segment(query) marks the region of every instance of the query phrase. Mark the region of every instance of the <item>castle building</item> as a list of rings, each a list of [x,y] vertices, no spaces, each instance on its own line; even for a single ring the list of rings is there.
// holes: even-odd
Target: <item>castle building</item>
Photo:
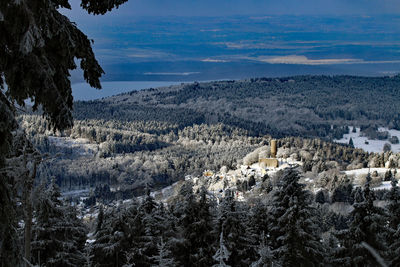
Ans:
[[[261,163],[265,164],[266,167],[275,168],[279,167],[279,162],[277,158],[276,159],[277,151],[277,140],[273,139],[270,143],[271,151],[271,158],[265,158],[259,159],[259,163]]]

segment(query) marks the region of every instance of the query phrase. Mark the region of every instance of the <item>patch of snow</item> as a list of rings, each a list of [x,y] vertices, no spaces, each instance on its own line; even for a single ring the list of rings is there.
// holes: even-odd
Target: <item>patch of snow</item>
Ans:
[[[384,168],[361,168],[363,169],[359,169],[343,171],[346,175],[353,175],[357,176],[361,175],[368,174],[368,172],[373,173],[371,172],[377,171],[378,174],[383,174],[390,169]]]
[[[132,202],[132,199],[125,199],[124,201],[123,199],[123,204],[130,203]]]
[[[377,187],[371,188],[374,190],[378,190],[385,189],[390,190],[391,188],[391,181],[383,181],[381,185]]]
[[[193,176],[191,175],[186,175],[185,177],[185,181],[187,181],[193,179]]]
[[[377,153],[383,152],[383,147],[385,143],[391,143],[387,140],[371,140],[364,136],[361,136],[360,128],[356,128],[356,133],[352,132],[353,127],[349,127],[350,129],[350,133],[343,136],[343,138],[334,140],[335,142],[344,144],[348,144],[351,137],[353,141],[354,147],[362,149],[368,152],[372,152]],[[388,131],[391,136],[396,136],[400,138],[400,131],[396,130],[390,130],[387,128],[381,127],[377,130],[381,132]],[[400,151],[400,144],[391,144],[392,151],[396,153]],[[368,142],[368,144],[365,143]]]
[[[97,240],[95,239],[87,239],[86,242],[87,244],[91,244],[95,242]]]
[[[90,190],[88,189],[82,189],[78,190],[73,190],[69,191],[61,192],[61,196],[64,198],[69,197],[73,197],[86,195],[88,194]]]
[[[51,144],[61,148],[69,148],[73,149],[74,152],[80,155],[94,155],[98,150],[98,145],[96,144],[91,144],[89,140],[84,138],[79,138],[75,139],[68,137],[64,137],[48,136],[48,139],[50,143]]]

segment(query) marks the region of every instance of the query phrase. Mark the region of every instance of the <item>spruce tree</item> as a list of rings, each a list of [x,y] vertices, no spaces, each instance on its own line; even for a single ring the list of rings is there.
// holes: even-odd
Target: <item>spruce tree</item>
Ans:
[[[266,238],[266,236],[263,231],[261,235],[261,241],[257,251],[259,256],[258,260],[252,263],[251,266],[252,267],[267,267],[274,266],[273,254],[269,246],[268,245]]]
[[[315,202],[320,204],[324,204],[326,202],[325,198],[325,194],[324,194],[323,190],[320,190],[320,192],[319,190],[315,196]]]
[[[12,139],[12,151],[8,152],[8,157],[5,161],[7,166],[4,169],[0,168],[0,187],[1,193],[0,202],[2,205],[0,211],[1,217],[0,222],[5,224],[0,224],[0,264],[8,265],[12,266],[18,263],[18,259],[21,258],[19,254],[18,241],[16,229],[18,228],[16,224],[17,220],[23,219],[24,223],[24,249],[20,252],[23,252],[25,258],[29,261],[31,260],[31,247],[30,249],[32,218],[33,214],[32,199],[31,193],[36,174],[37,166],[41,159],[40,155],[34,147],[32,143],[27,139],[24,131],[20,127],[13,132]],[[19,218],[15,208],[15,202],[20,201],[23,213],[23,217]],[[2,243],[3,237],[5,241]]]
[[[313,219],[314,211],[310,204],[311,198],[310,193],[304,189],[304,185],[298,183],[300,176],[297,170],[290,168],[285,170],[280,178],[281,179],[279,188],[274,191],[269,216],[269,233],[271,241],[271,247],[274,259],[279,260],[280,264],[284,266],[316,266],[323,265],[324,251],[319,235],[319,231]]]
[[[262,243],[264,237],[265,236],[259,233],[268,233],[268,207],[266,203],[265,204],[265,199],[260,199],[255,202],[251,207],[250,211],[246,217],[246,221],[247,237],[249,244],[247,251],[250,258],[252,262],[259,257],[257,249],[258,244]]]
[[[60,13],[60,8],[71,8],[68,0],[62,1],[47,0],[41,1],[21,1],[5,0],[0,2],[0,53],[0,87],[4,90],[4,84],[8,85],[6,95],[11,99],[16,101],[19,105],[24,106],[24,100],[30,97],[33,101],[35,110],[41,105],[44,113],[50,120],[51,125],[63,129],[72,126],[72,118],[71,114],[72,106],[71,84],[69,78],[71,70],[76,69],[75,59],[79,59],[85,80],[93,87],[100,88],[100,76],[104,73],[97,61],[92,50],[90,40],[68,18]],[[80,5],[91,14],[103,14],[127,1],[125,0],[84,0]],[[10,102],[6,99],[1,97],[1,106]]]
[[[186,241],[190,242],[193,249],[191,260],[193,264],[192,266],[210,266],[212,263],[213,247],[209,244],[213,244],[215,242],[215,238],[212,233],[213,229],[213,217],[210,210],[211,209],[211,205],[210,201],[207,197],[207,191],[203,186],[199,193],[199,199],[196,204],[197,208],[197,217],[193,223],[191,227],[185,229],[185,236],[190,238]],[[190,233],[191,229],[194,233]]]
[[[134,262],[143,266],[148,266],[154,263],[153,257],[158,254],[157,241],[162,236],[164,228],[163,226],[164,218],[160,216],[158,204],[154,200],[149,191],[148,191],[145,199],[139,207],[138,212],[138,218],[142,221],[140,222],[143,232],[141,233],[135,233],[139,239],[135,245],[138,250],[141,250],[142,257],[143,263],[136,261]]]
[[[374,192],[370,190],[369,184],[371,180],[370,174],[368,174],[366,183],[364,189],[356,188],[354,195],[354,208],[350,215],[351,217],[349,228],[336,234],[339,240],[339,248],[336,249],[334,263],[355,266],[375,266],[378,264],[374,256],[367,250],[363,244],[363,241],[370,246],[382,257],[386,256],[387,249],[385,237],[387,234],[387,230],[385,224],[387,220],[383,209],[374,206],[373,202],[375,198]]]
[[[33,228],[32,254],[34,263],[38,264],[42,264],[46,266],[83,266],[85,262],[85,257],[83,253],[86,239],[86,230],[83,224],[77,217],[75,209],[69,206],[64,206],[60,199],[60,193],[58,188],[53,181],[49,187],[39,198],[36,211],[36,223]]]
[[[221,232],[217,250],[213,258],[217,263],[218,264],[214,264],[213,267],[228,267],[231,266],[226,264],[231,254],[225,245],[224,242],[223,232]]]
[[[119,211],[115,209],[107,212],[104,215],[104,220],[102,226],[96,234],[95,237],[95,242],[91,246],[91,252],[90,256],[92,259],[92,263],[94,266],[105,267],[120,266],[127,262],[126,258],[126,254],[129,249],[131,242],[130,238],[133,231],[132,230],[129,224],[129,218],[135,218],[136,213],[135,209],[123,210]]]
[[[84,78],[92,87],[100,88],[100,76],[104,73],[97,61],[92,50],[90,40],[65,16],[59,12],[59,8],[70,8],[69,0],[57,1],[53,0],[33,1],[23,0],[19,1],[9,0],[1,0],[0,5],[0,147],[0,208],[0,266],[13,266],[18,265],[21,257],[18,257],[19,249],[15,232],[16,221],[15,188],[16,181],[4,173],[7,168],[5,159],[11,155],[13,137],[12,132],[17,128],[14,103],[24,107],[26,99],[30,98],[34,104],[34,111],[40,106],[52,127],[62,130],[72,126],[72,107],[73,103],[70,76],[70,71],[76,68],[75,59],[80,60],[80,66],[83,70]],[[91,14],[103,14],[128,0],[83,0],[81,6]]]
[[[350,138],[349,142],[349,146],[353,148],[354,147],[354,143],[352,138]]]
[[[217,234],[219,235],[223,233],[225,243],[224,243],[228,250],[231,253],[227,263],[232,266],[248,266],[251,262],[252,253],[249,253],[249,249],[251,249],[250,244],[255,243],[251,241],[251,237],[246,230],[245,223],[246,218],[244,213],[234,200],[229,190],[226,190],[225,195],[220,204],[218,212],[217,223]]]
[[[386,200],[389,202],[386,208],[387,208],[388,213],[389,217],[389,227],[397,232],[397,228],[400,223],[400,191],[398,185],[397,187],[398,181],[393,177],[392,176],[391,185],[391,189],[386,195]]]
[[[132,205],[127,209],[122,211],[120,217],[125,221],[121,225],[123,228],[123,243],[117,244],[119,254],[123,254],[124,257],[119,259],[120,264],[124,263],[128,266],[150,266],[156,264],[156,257],[160,253],[157,244],[159,239],[163,237],[165,233],[169,233],[166,228],[170,226],[170,222],[166,222],[166,214],[162,204],[158,205],[150,194],[150,191],[147,190],[147,194],[142,203],[135,207],[136,203]],[[119,240],[110,240],[106,231],[104,236],[106,243],[111,241],[115,243]],[[104,249],[104,245],[98,244],[95,242],[94,246],[98,246],[100,252]],[[164,244],[166,250],[169,250],[169,244]],[[105,230],[108,227],[104,226]]]
[[[166,245],[166,242],[165,244],[162,238],[161,238],[160,242],[157,244],[158,254],[150,258],[156,263],[151,266],[154,267],[171,267],[175,266],[175,263],[173,258],[172,257],[171,253]]]
[[[95,232],[97,233],[102,227],[102,226],[104,219],[104,210],[103,205],[101,205],[99,211],[97,218],[97,223]]]
[[[400,191],[397,185],[398,181],[394,178],[392,178],[391,186],[392,184],[391,190],[387,193],[386,198],[389,203],[386,207],[388,212],[389,225],[388,226],[388,234],[387,238],[389,249],[389,253],[388,257],[391,263],[391,266],[398,266],[400,263],[400,255],[399,257],[400,249]]]
[[[394,267],[396,266],[400,266],[400,224],[399,224],[396,231],[393,234],[392,238],[392,242],[389,247],[390,254],[389,255],[390,262],[390,266]]]
[[[178,219],[179,231],[178,235],[179,239],[174,252],[181,265],[188,266],[210,266],[213,262],[212,258],[213,254],[213,247],[211,246],[214,242],[215,238],[212,234],[213,227],[212,223],[213,219],[210,210],[210,204],[207,198],[207,192],[205,188],[200,188],[199,199],[197,199],[197,194],[193,193],[192,185],[189,182],[181,191],[184,200],[178,208],[180,216]]]
[[[16,182],[13,176],[7,174],[6,158],[10,153],[13,141],[13,135],[10,133],[17,128],[17,123],[14,117],[14,109],[0,90],[0,206],[0,266],[15,266],[19,263],[20,248],[17,239],[17,227],[16,198],[15,186]],[[0,74],[0,89],[2,84],[1,81],[2,78]]]

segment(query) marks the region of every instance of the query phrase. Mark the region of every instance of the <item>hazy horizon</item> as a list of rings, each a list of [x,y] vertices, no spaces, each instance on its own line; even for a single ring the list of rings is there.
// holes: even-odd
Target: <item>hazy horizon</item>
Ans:
[[[400,72],[400,43],[396,38],[400,33],[400,6],[391,0],[375,1],[309,0],[303,1],[285,0],[278,3],[270,1],[245,1],[241,0],[225,1],[163,1],[157,0],[141,1],[137,0],[127,2],[118,9],[103,16],[88,15],[79,6],[78,0],[73,3],[72,10],[62,10],[66,15],[80,27],[89,38],[94,40],[93,46],[96,56],[107,73],[102,80],[113,81],[192,81],[297,75],[302,74],[345,74],[371,76],[393,75]],[[82,82],[79,72],[73,72],[72,82]]]

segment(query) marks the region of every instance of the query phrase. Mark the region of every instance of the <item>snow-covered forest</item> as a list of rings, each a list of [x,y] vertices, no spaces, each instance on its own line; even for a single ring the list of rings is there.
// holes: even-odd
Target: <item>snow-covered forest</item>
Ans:
[[[0,267],[132,266],[400,266],[400,154],[398,150],[400,124],[399,75],[389,77],[325,76],[308,75],[289,77],[199,82],[135,91],[93,101],[72,101],[71,74],[79,65],[84,80],[92,87],[99,89],[104,72],[92,50],[93,41],[80,30],[77,24],[64,14],[71,6],[69,0],[1,0],[0,5]],[[80,9],[91,15],[102,15],[123,5],[128,0],[81,0]],[[314,63],[333,62],[327,60],[307,60]],[[142,54],[131,54],[132,58],[144,58]]]
[[[279,139],[277,156],[282,166],[275,170],[257,165],[260,158],[270,157],[270,136],[252,136],[245,130],[224,125],[195,125],[173,132],[175,125],[157,122],[136,122],[100,121],[94,120],[76,121],[74,128],[61,134],[46,131],[46,121],[37,115],[19,116],[20,123],[37,148],[44,154],[57,157],[41,164],[37,170],[41,177],[47,177],[38,188],[40,195],[50,191],[44,185],[53,177],[51,188],[57,183],[67,194],[54,205],[64,209],[73,206],[83,228],[79,260],[93,266],[120,266],[138,264],[142,266],[210,266],[219,264],[233,266],[257,266],[272,265],[293,266],[300,261],[304,265],[376,265],[379,260],[367,248],[371,245],[385,263],[396,265],[390,248],[395,239],[389,240],[397,230],[393,222],[390,227],[387,222],[398,216],[395,210],[400,196],[397,185],[400,155],[392,152],[368,153],[362,150],[321,140],[289,137]],[[33,248],[34,263],[46,260],[41,248]],[[72,189],[92,189],[79,195],[68,194]],[[55,260],[60,254],[48,255],[49,260]],[[360,232],[362,236],[356,238],[352,235]]]
[[[286,168],[273,177],[264,178],[264,183],[270,186],[260,186],[258,193],[246,201],[236,201],[233,192],[227,190],[218,199],[203,186],[195,190],[191,180],[182,183],[174,196],[167,202],[156,202],[149,192],[141,199],[134,198],[111,206],[100,204],[90,230],[79,220],[73,208],[59,201],[59,191],[53,182],[48,188],[43,190],[37,202],[41,210],[33,227],[33,241],[32,245],[33,259],[35,263],[82,266],[285,266],[375,266],[386,263],[396,267],[399,263],[398,251],[399,200],[400,194],[396,180],[392,180],[392,187],[386,194],[384,207],[374,205],[376,197],[371,187],[371,178],[368,174],[364,186],[354,188],[343,203],[347,203],[351,208],[348,213],[339,213],[331,208],[330,200],[320,193],[315,195],[305,188],[304,184],[299,183],[300,175],[295,168]]]

